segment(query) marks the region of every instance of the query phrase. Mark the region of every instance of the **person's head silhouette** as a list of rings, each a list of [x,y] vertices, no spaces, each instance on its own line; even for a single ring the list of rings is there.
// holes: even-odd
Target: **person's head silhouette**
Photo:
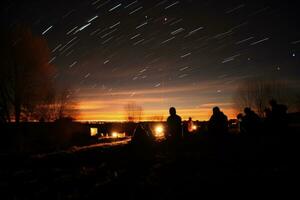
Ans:
[[[170,115],[172,116],[176,115],[176,109],[173,107],[172,106],[169,110]]]
[[[237,115],[237,119],[240,121],[242,121],[243,117],[243,115],[244,114],[240,113]]]
[[[220,113],[220,108],[218,107],[214,107],[213,110],[213,114],[217,114]]]
[[[247,107],[244,109],[244,113],[248,115],[251,114],[251,108]]]

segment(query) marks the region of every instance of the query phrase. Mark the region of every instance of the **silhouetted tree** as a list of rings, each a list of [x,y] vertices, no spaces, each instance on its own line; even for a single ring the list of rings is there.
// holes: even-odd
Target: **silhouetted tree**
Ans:
[[[52,81],[51,80],[54,70],[53,66],[49,64],[50,53],[46,42],[43,38],[33,35],[29,29],[22,27],[18,27],[7,32],[2,32],[0,38],[1,42],[0,53],[1,58],[0,59],[1,64],[0,71],[0,103],[2,119],[7,122],[11,121],[12,119],[18,123],[21,119],[26,119],[35,108],[44,99],[52,85]]]
[[[64,89],[63,91],[56,96],[56,100],[55,104],[57,109],[55,111],[55,115],[54,115],[56,119],[66,118],[66,117],[75,119],[78,114],[77,104],[74,98],[74,96],[70,90]]]
[[[240,111],[244,109],[245,107],[249,107],[256,111],[260,116],[263,116],[265,108],[268,106],[270,99],[275,99],[279,102],[289,105],[293,98],[293,93],[287,85],[283,81],[275,80],[267,80],[255,78],[253,79],[248,79],[243,81],[237,89],[234,95],[234,100],[236,108]]]
[[[42,103],[36,107],[35,114],[35,118],[38,119],[42,119],[46,121],[53,121],[65,118],[71,118],[76,119],[77,115],[79,114],[79,110],[77,108],[77,104],[74,98],[74,96],[73,92],[69,89],[64,89],[60,91],[56,89],[56,90],[50,92],[46,97]]]
[[[136,104],[135,102],[130,102],[124,107],[125,111],[125,115],[127,119],[128,122],[140,122],[142,120],[143,110],[141,106]]]

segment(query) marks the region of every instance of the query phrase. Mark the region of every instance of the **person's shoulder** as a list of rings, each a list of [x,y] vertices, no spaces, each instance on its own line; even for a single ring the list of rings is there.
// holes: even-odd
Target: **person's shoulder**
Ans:
[[[225,118],[227,119],[227,115],[225,115],[222,111],[221,115]]]
[[[254,113],[255,118],[260,119],[260,116],[256,113]]]
[[[227,122],[228,121],[228,117],[225,115],[224,114],[224,118]]]
[[[170,115],[167,119],[167,122],[174,120],[173,119],[172,115],[171,117]]]

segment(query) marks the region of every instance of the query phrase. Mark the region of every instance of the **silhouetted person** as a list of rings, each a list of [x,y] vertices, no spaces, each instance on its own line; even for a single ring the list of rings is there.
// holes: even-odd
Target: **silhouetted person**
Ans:
[[[270,101],[271,111],[271,118],[274,123],[276,122],[277,123],[286,123],[287,117],[287,106],[282,104],[278,104],[275,99],[274,101],[274,99]]]
[[[263,132],[265,135],[269,135],[267,134],[274,132],[275,127],[273,126],[272,121],[272,112],[270,108],[265,108],[264,111],[265,117],[263,121],[263,126],[264,130]]]
[[[187,123],[188,131],[189,133],[190,131],[190,133],[194,131],[194,124],[191,117],[189,117],[189,119]]]
[[[150,164],[149,162],[153,159],[154,153],[155,152],[153,148],[154,140],[153,135],[150,130],[145,124],[139,123],[136,127],[133,134],[131,142],[131,150],[132,150],[130,158],[129,156],[130,169],[131,173],[136,173],[140,170],[145,169],[147,166],[148,168]]]
[[[238,129],[240,134],[243,135],[245,134],[244,119],[243,120],[244,116],[242,113],[240,113],[237,115],[238,125]]]
[[[223,135],[227,133],[228,131],[228,119],[226,115],[222,112],[220,111],[219,107],[214,107],[213,110],[213,114],[210,119],[208,129],[209,127],[209,133],[216,136],[219,135]]]
[[[181,123],[182,123],[181,117],[176,114],[176,109],[173,107],[172,106],[169,110],[169,113],[170,115],[167,120],[167,133],[166,137],[173,142],[177,142],[181,140],[182,138],[182,127]]]
[[[260,118],[251,108],[247,107],[244,110],[245,116],[243,118],[243,128],[245,132],[245,134],[249,136],[253,136],[258,134],[260,130]]]
[[[153,137],[151,133],[149,133],[149,130],[145,128],[140,124],[139,123],[134,131],[134,133],[131,141],[132,141],[133,144],[139,145],[144,146],[142,145],[147,145],[151,144],[152,140],[153,142]]]
[[[269,118],[272,128],[270,131],[272,131],[272,134],[281,134],[286,131],[288,123],[287,116],[287,106],[282,104],[278,104],[274,99],[269,102],[271,107],[271,110]]]
[[[270,119],[272,114],[272,112],[270,108],[266,108],[264,109],[265,117],[265,118]]]

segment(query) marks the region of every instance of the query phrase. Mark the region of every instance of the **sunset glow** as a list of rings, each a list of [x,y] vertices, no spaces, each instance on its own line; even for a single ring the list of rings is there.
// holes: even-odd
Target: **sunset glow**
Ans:
[[[121,106],[118,111],[117,109],[116,112],[113,112],[108,109],[107,110],[103,110],[98,114],[94,112],[90,112],[82,110],[78,118],[78,121],[127,121],[126,114]],[[195,120],[203,121],[207,121],[210,117],[212,114],[212,112],[210,108],[206,108],[182,109],[178,108],[178,113],[181,117],[182,115],[183,120],[187,120],[190,116],[191,117]],[[163,118],[165,121],[168,115],[168,109],[166,106],[166,110],[162,110],[158,109],[156,110],[152,109],[146,110],[143,111],[142,120],[145,121],[156,121],[154,117],[158,115],[158,112]],[[235,118],[236,114],[236,110],[229,108],[228,109],[224,108],[223,110],[230,119]],[[113,108],[116,109],[118,108]]]
[[[178,112],[182,117],[185,120],[191,117],[195,120],[208,120],[212,113],[212,109],[214,106],[218,106],[227,114],[229,118],[234,118],[236,114],[230,95],[222,95],[217,93],[217,83],[209,81],[211,82],[204,82],[198,85],[170,87],[166,88],[161,88],[143,89],[135,90],[134,95],[132,91],[127,88],[114,91],[108,94],[103,95],[98,89],[87,89],[82,91],[78,98],[79,102],[78,107],[80,114],[77,120],[84,121],[126,121],[127,119],[126,113],[124,108],[128,103],[133,102],[141,106],[143,110],[142,115],[142,120],[147,121],[151,121],[157,119],[157,117],[161,117],[165,120],[169,114],[168,111],[169,107],[174,106],[177,108]],[[223,92],[224,91],[232,92],[233,86],[224,86]]]

